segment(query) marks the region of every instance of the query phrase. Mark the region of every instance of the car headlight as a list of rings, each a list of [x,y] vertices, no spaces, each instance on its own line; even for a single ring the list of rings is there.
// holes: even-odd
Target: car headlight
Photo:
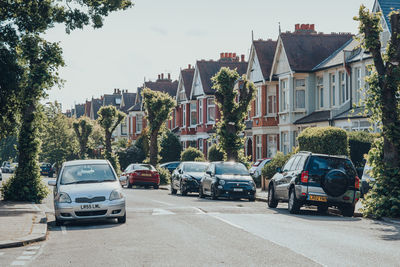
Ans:
[[[123,198],[123,195],[121,191],[119,190],[113,190],[110,195],[109,199],[110,201],[119,199]]]
[[[56,199],[57,202],[62,203],[71,203],[71,200],[70,196],[66,193],[62,192],[61,191]]]
[[[225,180],[221,180],[223,179],[219,180],[219,183],[220,185],[224,185],[225,184]]]

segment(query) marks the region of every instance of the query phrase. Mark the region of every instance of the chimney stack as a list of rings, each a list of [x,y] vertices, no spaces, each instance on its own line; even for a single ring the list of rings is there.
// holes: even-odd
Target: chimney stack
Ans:
[[[188,69],[191,69],[191,64],[188,64]],[[221,54],[222,54],[222,53],[221,52]]]
[[[165,79],[164,78],[164,74],[162,73],[161,73],[161,80]]]
[[[243,53],[241,56],[241,62],[245,62],[245,55]]]
[[[168,80],[171,80],[171,76],[169,72],[168,75]]]
[[[158,80],[160,80],[160,73],[158,76]]]
[[[315,24],[295,24],[295,33],[316,33],[315,30]]]
[[[220,53],[220,59],[224,58],[224,53]]]

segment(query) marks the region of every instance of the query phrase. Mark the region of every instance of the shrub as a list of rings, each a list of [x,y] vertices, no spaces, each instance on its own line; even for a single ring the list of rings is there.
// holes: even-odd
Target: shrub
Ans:
[[[161,167],[157,167],[157,170],[160,176],[160,183],[161,185],[165,185],[170,184],[171,179],[171,175],[169,171],[166,169]]]
[[[8,201],[32,201],[36,203],[39,203],[48,195],[49,191],[48,187],[43,183],[40,176],[38,171],[38,175],[35,175],[34,179],[21,179],[17,176],[14,175],[7,180],[0,189],[1,193],[3,197],[3,200]]]
[[[222,161],[224,157],[224,153],[220,150],[218,149],[217,145],[213,144],[209,149],[208,154],[208,160],[211,161]]]
[[[353,163],[356,167],[363,167],[364,163],[364,155],[368,153],[375,138],[377,137],[376,134],[372,134],[367,132],[361,131],[355,131],[353,132],[348,132],[349,147],[350,153],[350,157]]]
[[[282,168],[283,166],[290,157],[293,154],[289,154],[285,155],[281,152],[279,151],[271,160],[270,162],[263,167],[262,171],[262,175],[267,179],[271,179],[276,172],[277,167],[278,167]]]
[[[124,170],[129,164],[134,163],[141,163],[144,161],[145,157],[143,150],[135,145],[132,145],[125,150],[118,153],[120,164],[122,169]]]
[[[199,150],[195,148],[191,147],[190,147],[181,153],[181,161],[205,161],[204,156],[204,154]]]
[[[301,132],[298,137],[298,140],[300,151],[307,151],[315,153],[327,154],[332,155],[349,155],[347,132],[342,129],[334,127],[310,127]]]
[[[169,130],[163,135],[160,146],[161,146],[160,157],[161,155],[161,163],[175,161],[179,161],[182,149],[181,144],[178,137],[173,133]]]

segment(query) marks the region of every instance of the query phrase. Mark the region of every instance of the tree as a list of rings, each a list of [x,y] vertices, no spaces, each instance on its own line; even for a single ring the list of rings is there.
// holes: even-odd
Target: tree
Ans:
[[[21,122],[18,140],[18,152],[19,164],[14,177],[10,179],[3,191],[5,200],[22,200],[39,202],[46,196],[47,187],[41,183],[38,164],[37,164],[40,145],[38,138],[38,129],[40,125],[38,121],[39,115],[37,111],[40,99],[46,95],[46,91],[57,85],[63,84],[58,74],[58,69],[64,65],[61,48],[58,43],[47,42],[43,37],[47,30],[51,28],[56,24],[65,24],[67,34],[72,30],[91,24],[95,28],[100,28],[103,24],[103,17],[107,16],[110,12],[128,8],[132,5],[131,0],[104,0],[100,1],[84,0],[54,1],[48,0],[32,0],[28,1],[0,1],[0,8],[0,92],[1,98],[0,133],[12,131],[12,121],[19,117]],[[6,73],[2,73],[3,68]]]
[[[224,157],[224,153],[217,148],[219,147],[215,144],[214,144],[209,148],[208,153],[208,159],[210,162],[215,161],[222,161]]]
[[[364,215],[375,217],[389,216],[400,217],[400,96],[400,18],[399,11],[393,11],[389,16],[391,27],[391,37],[384,53],[382,51],[380,36],[382,29],[380,21],[381,13],[379,12],[375,14],[371,13],[362,5],[359,10],[359,15],[355,19],[359,21],[360,40],[364,49],[370,52],[372,56],[374,64],[370,69],[372,73],[366,80],[370,86],[367,89],[367,96],[365,104],[367,110],[372,112],[371,119],[375,122],[379,123],[382,129],[382,138],[377,139],[369,154],[369,162],[373,168],[372,177],[376,177],[376,182],[371,191],[366,197],[364,204],[365,204]]]
[[[150,151],[149,149],[150,163],[151,165],[156,166],[158,162],[158,152],[159,154],[158,139],[159,135],[161,126],[167,121],[173,108],[176,104],[174,100],[166,93],[152,90],[148,88],[145,88],[142,93],[146,115],[148,123],[150,142]]]
[[[0,140],[0,162],[7,161],[11,159],[15,159],[17,156],[17,149],[16,151],[17,143],[17,137],[13,135]]]
[[[78,139],[80,150],[79,156],[82,160],[83,159],[87,158],[87,156],[89,137],[93,130],[93,126],[89,118],[85,117],[81,117],[79,120],[74,122],[73,124],[73,128]]]
[[[192,147],[190,147],[186,149],[181,153],[181,161],[205,161],[204,155],[203,152],[202,152],[196,148]]]
[[[253,83],[247,80],[247,79],[244,75],[239,81],[239,75],[236,70],[232,70],[228,68],[224,67],[211,79],[214,85],[216,102],[221,113],[221,118],[217,125],[217,134],[219,141],[219,147],[225,154],[227,160],[241,161],[245,161],[243,148],[244,146],[244,138],[240,136],[243,132],[245,128],[244,120],[247,115],[251,101],[253,100],[255,92],[255,87]],[[234,89],[236,81],[238,84],[238,89]]]
[[[173,133],[169,130],[167,129],[163,134],[161,140],[161,149],[160,154],[162,163],[167,162],[175,161],[179,161],[182,148],[181,144],[178,137]]]
[[[51,163],[55,163],[55,167],[57,171],[61,168],[62,163],[67,160],[76,159],[78,152],[78,143],[72,128],[72,121],[64,115],[62,113],[60,104],[56,102],[44,107],[44,112],[45,116],[43,122],[43,131],[41,137],[42,144],[41,147],[40,159]]]
[[[100,125],[104,130],[105,134],[105,158],[110,161],[114,168],[116,172],[120,171],[119,165],[118,158],[113,152],[111,143],[112,135],[116,128],[121,122],[125,117],[124,113],[116,109],[116,107],[110,105],[108,106],[104,106],[99,109],[98,113],[99,117],[98,116],[98,121]]]

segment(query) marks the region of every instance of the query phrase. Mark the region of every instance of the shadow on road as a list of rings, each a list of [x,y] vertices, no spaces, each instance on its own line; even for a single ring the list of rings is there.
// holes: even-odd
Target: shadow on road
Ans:
[[[383,240],[386,241],[399,241],[400,239],[400,226],[398,225],[393,224],[384,222],[382,221],[375,221],[375,225],[378,227],[375,229],[379,231],[383,234],[379,237]]]
[[[116,219],[105,219],[103,220],[91,220],[79,221],[67,222],[64,224],[67,228],[68,226],[68,231],[86,230],[93,229],[93,230],[98,229],[114,228],[123,225],[118,223]],[[48,227],[49,231],[62,231],[61,227],[57,226],[56,227],[55,221],[51,221],[49,222],[48,223]]]
[[[356,222],[361,220],[361,218],[355,217],[342,217],[342,216],[330,213],[320,213],[316,210],[310,209],[301,209],[298,214],[290,214],[288,210],[285,208],[277,208],[273,209],[269,209],[272,211],[276,213],[276,214],[287,215],[285,216],[295,217],[307,220],[316,221],[352,221]]]

